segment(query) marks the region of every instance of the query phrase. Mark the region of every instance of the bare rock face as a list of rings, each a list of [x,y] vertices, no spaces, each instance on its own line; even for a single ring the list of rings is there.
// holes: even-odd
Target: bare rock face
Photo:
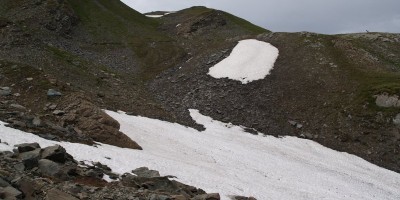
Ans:
[[[76,132],[86,135],[90,137],[95,141],[116,146],[124,148],[143,149],[137,143],[118,130],[120,126],[118,122],[109,116],[99,108],[86,99],[80,95],[71,95],[65,99],[62,105],[66,105],[63,109],[65,112],[61,119],[64,127],[69,125],[73,125]]]

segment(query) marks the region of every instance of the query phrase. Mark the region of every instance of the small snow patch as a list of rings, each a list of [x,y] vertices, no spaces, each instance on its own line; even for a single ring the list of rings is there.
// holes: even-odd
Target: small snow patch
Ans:
[[[215,78],[227,78],[239,81],[243,83],[241,84],[246,84],[253,81],[263,79],[270,73],[270,71],[274,66],[279,54],[279,50],[275,47],[269,43],[264,42],[253,39],[249,39],[240,41],[239,43],[233,50],[229,57],[226,58],[219,63],[209,69],[209,75]]]
[[[146,17],[157,18],[163,17],[165,15],[146,15]]]

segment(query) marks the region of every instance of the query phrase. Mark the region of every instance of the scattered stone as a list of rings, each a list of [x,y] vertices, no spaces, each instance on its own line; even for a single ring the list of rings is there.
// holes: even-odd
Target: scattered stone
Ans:
[[[140,177],[151,178],[156,177],[160,177],[160,175],[158,171],[154,170],[149,170],[149,168],[145,167],[142,167],[138,168],[134,170],[132,170],[132,174],[133,173]]]
[[[34,79],[31,77],[29,77],[25,79],[28,81],[32,81]]]
[[[18,97],[22,95],[19,93],[14,93],[13,96]]]
[[[295,128],[300,129],[304,126],[303,125],[295,121],[291,120],[289,120],[288,123],[292,126],[297,127]]]
[[[40,147],[41,146],[37,143],[22,143],[24,144],[15,145],[17,148],[19,153],[22,153],[32,151],[36,149],[39,149]]]
[[[47,96],[51,97],[58,96],[62,96],[62,93],[57,91],[53,89],[49,89],[47,93]]]

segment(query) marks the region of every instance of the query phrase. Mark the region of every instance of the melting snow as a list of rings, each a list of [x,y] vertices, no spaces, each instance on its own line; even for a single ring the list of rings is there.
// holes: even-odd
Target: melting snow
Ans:
[[[230,55],[219,63],[209,69],[209,73],[208,74],[215,78],[228,78],[233,80],[237,80],[242,82],[242,84],[246,84],[253,81],[262,79],[266,77],[274,66],[279,54],[279,50],[275,47],[268,43],[260,41],[253,39],[249,39],[240,41],[238,45],[233,49]]]
[[[191,116],[196,122],[205,126],[206,130],[202,132],[181,125],[143,117],[131,116],[115,112],[105,111],[121,123],[121,131],[136,140],[145,150],[141,151],[121,148],[104,144],[95,147],[74,143],[49,141],[32,134],[6,127],[0,121],[0,139],[10,145],[0,144],[0,150],[11,150],[13,145],[26,142],[38,142],[43,147],[55,144],[61,144],[76,160],[87,161],[97,161],[107,165],[118,173],[128,172],[136,168],[144,166],[160,171],[161,175],[172,175],[177,176],[178,180],[184,183],[205,189],[208,192],[218,192],[222,194],[222,199],[227,200],[229,195],[253,196],[260,200],[276,200],[280,199],[291,200],[327,199],[332,200],[346,199],[359,200],[400,200],[400,174],[378,167],[358,157],[326,148],[312,141],[291,137],[278,138],[272,137],[264,137],[245,133],[241,127],[216,121],[206,116],[201,115],[197,110],[190,110]]]

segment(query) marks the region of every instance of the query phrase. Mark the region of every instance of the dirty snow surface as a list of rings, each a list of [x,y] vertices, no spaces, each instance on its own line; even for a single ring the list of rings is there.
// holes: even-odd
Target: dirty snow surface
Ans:
[[[0,144],[0,150],[12,150],[12,145],[27,142],[38,142],[43,147],[55,144],[61,144],[75,159],[88,162],[97,161],[107,165],[118,173],[128,172],[136,168],[144,166],[160,171],[161,175],[175,175],[178,181],[204,189],[208,192],[217,192],[221,194],[223,199],[227,200],[229,195],[253,196],[260,200],[299,200],[322,199],[337,200],[341,199],[364,200],[400,200],[400,174],[378,167],[358,157],[326,148],[312,141],[291,137],[277,138],[270,136],[261,136],[245,133],[241,127],[216,121],[206,116],[201,115],[197,110],[190,110],[191,116],[196,122],[205,126],[206,130],[202,132],[176,124],[148,118],[107,111],[108,114],[120,122],[122,131],[140,144],[145,149],[142,151],[120,148],[113,146],[101,144],[97,148],[81,144],[49,141],[28,133],[5,127],[4,123],[0,122],[0,139],[10,145]]]
[[[269,43],[264,42],[253,39],[249,39],[240,41],[238,45],[234,48],[229,56],[214,66],[210,68],[208,74],[215,78],[228,78],[234,80],[241,81],[243,85],[256,80],[264,79],[270,72],[270,71],[274,66],[279,54],[279,50],[275,47]]]

